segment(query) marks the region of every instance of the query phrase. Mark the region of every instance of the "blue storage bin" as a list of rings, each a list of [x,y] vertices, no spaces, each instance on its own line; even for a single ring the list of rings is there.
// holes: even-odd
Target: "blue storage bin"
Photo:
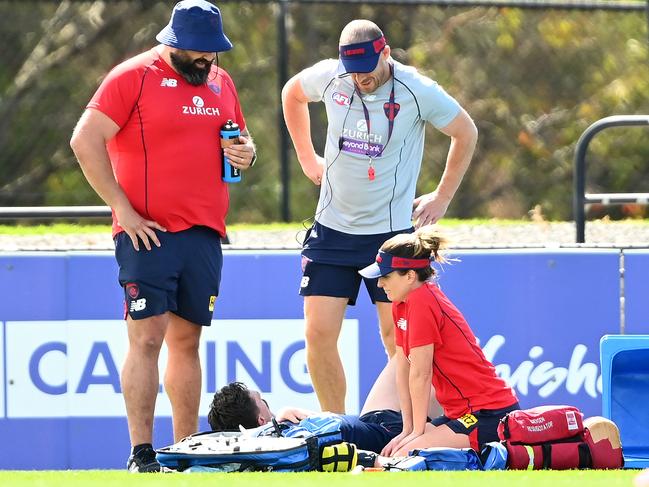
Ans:
[[[600,342],[600,356],[602,375],[602,415],[616,423],[620,432],[626,468],[649,468],[649,335],[605,335]]]

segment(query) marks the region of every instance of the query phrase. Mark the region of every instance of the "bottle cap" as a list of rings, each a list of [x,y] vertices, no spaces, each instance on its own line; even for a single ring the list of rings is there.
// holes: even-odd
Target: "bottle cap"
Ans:
[[[230,119],[228,119],[226,123],[222,126],[222,130],[229,131],[234,131],[239,130],[239,125]]]

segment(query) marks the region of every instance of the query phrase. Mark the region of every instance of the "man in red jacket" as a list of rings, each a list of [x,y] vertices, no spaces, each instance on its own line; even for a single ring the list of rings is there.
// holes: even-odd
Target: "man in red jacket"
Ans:
[[[89,183],[113,211],[113,227],[120,282],[124,289],[129,346],[121,377],[132,449],[127,468],[136,472],[160,471],[152,445],[154,409],[159,387],[158,358],[163,340],[168,346],[168,358],[164,384],[172,406],[174,436],[176,441],[197,431],[201,383],[201,374],[198,347],[202,326],[209,326],[219,289],[222,261],[220,240],[225,234],[225,218],[229,205],[228,189],[221,176],[222,156],[219,129],[230,119],[239,125],[242,135],[235,144],[223,150],[233,167],[244,170],[252,166],[255,154],[232,78],[215,62],[218,53],[234,47],[224,33],[219,8],[204,0],[184,0],[175,5],[170,22],[157,36],[159,45],[118,65],[106,77],[86,108],[72,135],[71,145]]]

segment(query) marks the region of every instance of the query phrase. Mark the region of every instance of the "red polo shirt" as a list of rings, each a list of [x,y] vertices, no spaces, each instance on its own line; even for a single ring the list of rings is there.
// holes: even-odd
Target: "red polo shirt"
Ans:
[[[200,86],[191,86],[163,60],[156,50],[152,49],[120,64],[108,74],[87,106],[100,111],[110,117],[121,129],[107,146],[115,177],[136,211],[146,218],[154,220],[173,233],[198,225],[208,226],[225,236],[225,219],[229,203],[227,184],[222,181],[222,157],[220,141],[220,128],[229,119],[235,120],[243,132],[246,127],[235,87],[230,77],[223,69],[213,66],[208,83]],[[113,235],[122,231],[113,216]]]
[[[396,345],[402,347],[404,354],[408,357],[412,348],[434,344],[432,383],[435,389],[437,400],[443,408],[445,416],[454,419],[481,409],[501,409],[514,404],[517,400],[513,391],[496,373],[494,366],[487,360],[477,342],[476,338],[461,313],[434,283],[426,283],[409,294],[406,301],[393,303],[392,308],[396,334],[395,335]]]

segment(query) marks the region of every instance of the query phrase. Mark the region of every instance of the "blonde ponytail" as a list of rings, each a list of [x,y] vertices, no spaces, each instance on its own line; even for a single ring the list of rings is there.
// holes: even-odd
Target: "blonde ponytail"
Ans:
[[[417,230],[414,234],[415,239],[414,252],[415,253],[414,258],[428,258],[440,263],[446,263],[447,261],[439,252],[447,248],[448,246],[448,241],[436,225],[427,225]]]
[[[435,262],[444,263],[448,262],[446,258],[439,253],[448,247],[448,240],[439,230],[435,225],[429,225],[420,228],[413,233],[401,234],[395,236],[386,241],[381,247],[381,250],[389,253],[395,256],[414,259],[428,259]],[[420,281],[426,281],[435,274],[435,270],[431,267],[423,269],[416,269],[417,274]]]

